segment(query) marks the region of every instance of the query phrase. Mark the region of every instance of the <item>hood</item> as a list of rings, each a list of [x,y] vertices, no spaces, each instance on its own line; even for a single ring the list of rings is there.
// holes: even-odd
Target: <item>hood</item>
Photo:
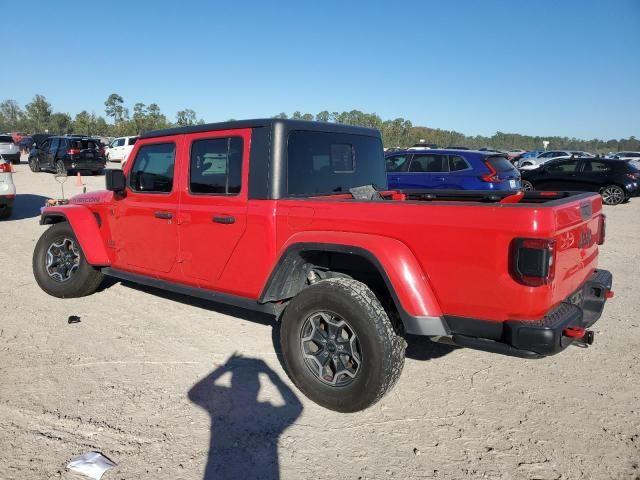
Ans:
[[[69,204],[94,204],[107,203],[112,201],[113,197],[113,192],[105,190],[103,191],[97,191],[80,194],[74,196],[69,199]]]

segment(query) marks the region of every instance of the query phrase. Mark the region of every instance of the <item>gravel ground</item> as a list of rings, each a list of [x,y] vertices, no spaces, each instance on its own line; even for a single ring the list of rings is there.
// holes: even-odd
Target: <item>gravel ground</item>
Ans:
[[[32,174],[23,161],[13,176],[19,193],[13,218],[0,224],[0,369],[0,479],[80,478],[63,469],[71,457],[88,451],[99,450],[118,464],[104,479],[280,478],[284,479],[473,478],[542,479],[640,479],[639,292],[640,199],[608,209],[608,238],[599,264],[613,272],[615,297],[596,326],[596,342],[590,349],[572,348],[555,357],[531,361],[432,344],[419,338],[409,338],[408,358],[399,385],[378,404],[359,414],[337,414],[311,403],[290,384],[277,355],[276,329],[268,317],[118,282],[107,283],[101,292],[82,299],[59,300],[48,296],[36,286],[31,270],[32,249],[44,228],[38,225],[39,206],[61,190],[50,173]],[[82,178],[88,190],[103,189],[103,176]],[[65,184],[68,194],[81,192],[73,177]],[[68,323],[72,314],[81,318],[78,323]]]

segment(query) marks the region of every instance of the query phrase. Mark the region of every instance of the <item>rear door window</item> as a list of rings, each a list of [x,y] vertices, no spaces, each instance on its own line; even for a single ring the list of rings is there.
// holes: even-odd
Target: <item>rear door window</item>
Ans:
[[[242,137],[225,137],[221,138],[207,139],[193,141],[191,149],[189,187],[191,193],[201,194],[235,195],[240,194],[242,175],[243,141]]]
[[[607,172],[611,171],[611,167],[607,162],[595,161],[586,161],[584,163],[583,172],[587,172],[600,173]]]
[[[409,171],[412,172],[426,172],[435,173],[448,171],[448,165],[447,156],[435,154],[429,154],[425,155],[414,155]]]
[[[452,172],[465,170],[470,168],[469,164],[466,161],[463,157],[457,156],[449,156],[449,170]]]
[[[578,160],[573,160],[571,161],[558,162],[547,166],[546,169],[547,171],[555,173],[572,173],[577,170],[577,166],[579,162]]]
[[[167,193],[171,192],[173,186],[173,182],[175,158],[175,143],[146,144],[139,149],[134,161],[129,177],[129,186],[134,191],[144,193]]]

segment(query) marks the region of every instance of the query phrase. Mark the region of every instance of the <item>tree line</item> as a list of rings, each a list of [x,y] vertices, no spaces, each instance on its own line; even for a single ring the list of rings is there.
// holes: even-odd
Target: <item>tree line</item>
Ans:
[[[175,121],[171,122],[156,103],[146,104],[139,102],[134,104],[131,115],[129,108],[125,106],[123,97],[118,94],[113,93],[105,101],[105,116],[112,118],[112,123],[107,122],[105,117],[86,110],[79,112],[73,117],[67,112],[54,112],[51,103],[42,95],[36,94],[23,110],[15,99],[6,99],[0,103],[0,132],[21,131],[33,133],[48,133],[61,135],[70,133],[100,136],[122,136],[142,134],[148,131],[176,126],[186,126],[204,123],[203,119],[198,119],[195,111],[189,108],[176,112]]]
[[[134,104],[131,110],[126,106],[122,96],[114,92],[104,101],[105,115],[111,122],[107,121],[104,116],[83,110],[72,118],[69,113],[54,112],[51,105],[43,95],[37,95],[22,109],[16,100],[8,99],[0,102],[0,132],[20,131],[62,134],[70,133],[106,136],[136,135],[157,129],[202,124],[204,120],[198,119],[195,111],[188,108],[176,112],[175,121],[170,121],[156,103],[146,104],[139,102]],[[469,136],[456,131],[414,125],[410,120],[401,118],[383,120],[379,115],[355,110],[341,112],[324,110],[314,115],[297,111],[289,115],[283,111],[273,118],[287,118],[308,121],[331,122],[380,129],[385,147],[405,147],[421,142],[434,143],[441,147],[458,146],[473,148],[488,147],[507,150],[518,148],[528,150],[543,149],[543,141],[549,141],[549,149],[561,149],[582,150],[598,153],[626,150],[640,151],[640,141],[634,137],[607,140],[597,139],[588,140],[557,136],[532,136],[513,133],[496,132],[493,136]]]

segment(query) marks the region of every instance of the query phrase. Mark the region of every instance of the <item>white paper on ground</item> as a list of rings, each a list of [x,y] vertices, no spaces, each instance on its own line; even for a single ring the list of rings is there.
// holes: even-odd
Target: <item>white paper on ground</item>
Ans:
[[[100,480],[105,471],[116,466],[116,464],[98,452],[89,452],[82,455],[72,458],[66,468],[73,471],[83,474],[95,480]]]

